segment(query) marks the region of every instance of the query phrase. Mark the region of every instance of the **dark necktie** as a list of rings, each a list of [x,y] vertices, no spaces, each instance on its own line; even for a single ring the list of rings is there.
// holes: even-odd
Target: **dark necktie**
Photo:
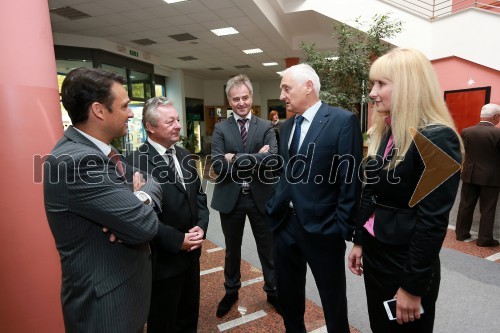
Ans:
[[[124,162],[121,160],[121,156],[120,153],[113,148],[112,148],[108,156],[112,162],[116,165],[115,170],[120,177],[123,177],[125,174],[124,166]]]
[[[306,119],[302,116],[300,115],[295,118],[295,129],[293,135],[293,136],[289,149],[289,156],[292,157],[296,155],[298,151],[301,133],[301,125],[304,119]]]
[[[172,168],[176,181],[180,183],[181,184],[183,184],[177,171],[174,160],[173,156],[174,152],[174,149],[172,148],[168,148],[165,153],[165,157],[166,155],[168,165]]]
[[[243,147],[246,148],[247,132],[246,128],[245,126],[248,119],[238,119],[238,121],[240,129],[241,136],[243,144]]]

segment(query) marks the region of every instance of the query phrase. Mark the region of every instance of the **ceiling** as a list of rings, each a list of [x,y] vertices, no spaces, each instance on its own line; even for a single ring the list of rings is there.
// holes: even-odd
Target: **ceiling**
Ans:
[[[194,0],[173,4],[168,4],[162,0],[48,0],[50,10],[68,6],[90,16],[72,20],[51,12],[50,16],[52,32],[97,37],[154,55],[158,60],[158,65],[173,69],[181,69],[193,76],[204,79],[226,79],[240,73],[245,73],[253,80],[271,80],[279,78],[276,72],[285,69],[285,58],[297,57],[304,61],[304,55],[299,46],[300,42],[315,43],[319,49],[333,49],[337,45],[331,36],[333,20],[315,12],[308,11],[285,13],[279,3],[290,0]],[[209,30],[231,26],[238,30],[239,34],[218,37]],[[196,36],[196,40],[178,41],[168,36],[187,33]],[[131,41],[149,39],[157,43],[144,46]],[[260,48],[262,53],[247,55],[241,50]],[[278,66],[264,67],[262,62],[277,62]],[[178,57],[195,57],[195,60],[182,61]],[[249,68],[238,68],[234,66],[249,66]]]

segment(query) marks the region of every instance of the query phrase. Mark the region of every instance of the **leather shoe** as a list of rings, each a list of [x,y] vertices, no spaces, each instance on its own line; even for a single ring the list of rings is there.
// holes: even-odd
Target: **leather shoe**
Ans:
[[[498,240],[492,239],[487,239],[489,240],[479,241],[481,240],[476,241],[476,245],[480,247],[492,247],[499,246],[500,244],[500,243]]]
[[[217,309],[216,316],[220,318],[227,314],[230,310],[232,306],[238,299],[238,293],[234,293],[228,294],[226,293],[222,300],[220,302]]]
[[[460,241],[464,241],[471,238],[472,237],[470,233],[468,233],[466,234],[462,236],[463,235],[458,235],[457,233],[456,237],[456,240]]]
[[[275,295],[269,295],[268,293],[267,298],[267,302],[271,304],[276,310],[280,315],[280,311],[278,301],[278,297]]]

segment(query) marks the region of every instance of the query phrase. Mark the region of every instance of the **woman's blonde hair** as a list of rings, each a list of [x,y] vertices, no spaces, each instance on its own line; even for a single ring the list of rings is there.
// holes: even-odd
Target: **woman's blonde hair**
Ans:
[[[412,142],[412,137],[409,131],[411,127],[420,130],[431,124],[445,125],[453,129],[456,133],[460,141],[461,149],[463,151],[462,143],[451,116],[445,104],[437,78],[430,61],[418,50],[407,48],[395,48],[376,60],[371,66],[369,76],[371,81],[385,79],[392,82],[391,106],[390,111],[392,133],[394,138],[394,146],[398,151],[398,156],[405,156]],[[374,130],[370,137],[370,143],[368,149],[368,155],[375,155],[383,139],[389,128],[385,121],[386,115],[376,112],[376,106],[374,106],[373,120]]]

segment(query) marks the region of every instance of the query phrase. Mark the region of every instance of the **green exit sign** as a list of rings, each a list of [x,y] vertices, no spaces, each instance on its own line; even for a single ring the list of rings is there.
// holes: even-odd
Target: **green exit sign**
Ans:
[[[132,56],[139,57],[139,52],[133,50],[129,50],[129,54]]]

